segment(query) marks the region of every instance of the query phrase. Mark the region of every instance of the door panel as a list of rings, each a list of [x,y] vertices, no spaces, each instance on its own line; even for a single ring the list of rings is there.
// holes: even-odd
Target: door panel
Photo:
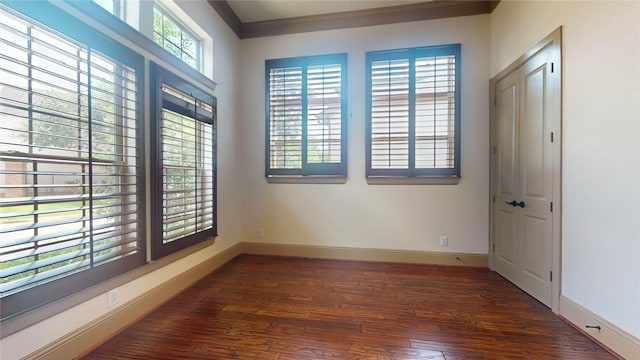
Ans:
[[[544,196],[544,170],[544,151],[545,134],[544,123],[544,109],[545,105],[544,98],[546,63],[541,66],[533,69],[529,73],[525,73],[523,83],[523,94],[522,109],[523,113],[521,127],[521,145],[524,149],[520,160],[522,179],[522,193],[527,196],[532,197]],[[527,64],[523,70],[527,71]]]
[[[508,76],[496,85],[496,130],[498,134],[498,142],[496,148],[496,167],[497,173],[494,191],[496,195],[494,209],[494,251],[495,267],[497,271],[511,281],[516,281],[517,271],[516,267],[518,255],[516,241],[518,237],[517,224],[518,220],[517,209],[505,203],[515,200],[518,195],[518,174],[517,165],[519,141],[517,136],[519,119],[518,100],[519,95],[518,90],[519,78],[517,73]]]
[[[550,208],[553,173],[551,165],[552,159],[552,145],[550,137],[549,122],[552,117],[551,107],[553,92],[549,87],[550,63],[550,48],[545,48],[526,62],[521,69],[521,83],[520,154],[519,160],[520,176],[520,198],[526,205],[519,210],[519,234],[523,262],[522,277],[519,286],[543,303],[549,306],[551,302],[551,283],[549,276],[552,264],[552,214]]]
[[[540,258],[545,256],[544,245],[544,227],[545,219],[528,216],[523,219],[523,233],[524,237],[522,243],[524,256],[523,263],[524,267],[523,270],[530,276],[544,280],[545,276],[548,276],[548,269],[540,262]]]
[[[513,211],[497,211],[496,228],[496,236],[498,241],[496,241],[496,255],[500,263],[500,270],[506,275],[512,276],[514,265],[516,259],[515,248],[513,239],[517,239],[517,218]]]

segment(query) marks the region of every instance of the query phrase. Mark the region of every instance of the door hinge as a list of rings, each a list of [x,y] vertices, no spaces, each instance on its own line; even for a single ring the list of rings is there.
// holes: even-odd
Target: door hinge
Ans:
[[[553,202],[550,202],[550,211],[553,212]]]
[[[496,146],[493,146],[493,154],[496,154]]]
[[[551,66],[551,73],[554,73],[554,64],[552,61]]]
[[[549,277],[550,280],[548,281],[552,282],[553,281],[552,272],[551,270],[550,273],[550,279]]]
[[[495,195],[493,195],[492,198],[493,203],[495,203]]]
[[[551,143],[555,142],[554,141],[554,134],[555,133],[551,132]]]

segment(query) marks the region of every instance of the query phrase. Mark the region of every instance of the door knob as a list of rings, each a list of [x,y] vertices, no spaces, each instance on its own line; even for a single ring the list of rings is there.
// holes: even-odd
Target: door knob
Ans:
[[[513,206],[513,207],[518,206],[518,202],[517,202],[514,200],[510,202],[504,202],[507,204]]]
[[[520,201],[520,202],[516,204],[518,206],[522,208],[526,207],[525,206],[525,203],[522,201]]]

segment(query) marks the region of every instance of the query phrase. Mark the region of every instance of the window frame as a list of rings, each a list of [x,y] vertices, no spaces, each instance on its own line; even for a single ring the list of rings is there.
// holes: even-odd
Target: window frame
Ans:
[[[72,40],[87,48],[105,55],[135,70],[136,87],[135,100],[136,104],[135,115],[136,128],[135,132],[137,149],[136,172],[135,176],[139,179],[136,193],[138,210],[136,214],[138,224],[136,241],[138,250],[136,254],[60,278],[3,297],[0,303],[0,316],[4,322],[40,307],[140,267],[146,263],[146,228],[145,223],[146,203],[145,185],[144,116],[145,112],[144,101],[145,76],[144,59],[139,53],[113,40],[108,36],[92,28],[87,28],[81,21],[55,6],[48,3],[11,2],[1,5],[2,10],[29,18],[28,22],[55,34]]]
[[[150,107],[151,123],[150,130],[151,198],[151,209],[150,213],[152,226],[151,231],[151,257],[155,260],[217,236],[217,107],[217,98],[170,71],[151,61],[149,69],[151,94],[150,99]],[[197,109],[184,102],[180,104],[176,101],[170,104],[172,110],[193,118],[194,120],[204,122],[210,120],[212,127],[212,164],[213,216],[213,223],[211,228],[165,243],[163,237],[163,169],[161,124],[162,114],[164,107],[162,85],[166,84],[178,90],[212,106],[213,110],[211,119],[201,118],[197,113]]]
[[[173,56],[198,71],[202,71],[203,64],[202,58],[203,40],[192,30],[182,22],[177,19],[173,14],[160,4],[158,2],[154,2],[153,9],[153,21],[155,24],[155,12],[158,11],[163,17],[167,19],[180,29],[180,36],[182,41],[183,34],[185,33],[195,40],[196,53],[194,59],[196,63],[194,67],[181,57],[186,54],[187,56],[191,57],[183,48],[182,44],[175,44],[165,36],[163,28],[163,33],[159,33],[155,31],[155,26],[152,25],[152,32],[151,37],[154,42]],[[164,46],[165,42],[168,42],[176,47],[180,50],[181,56],[179,57],[171,52],[171,51]],[[158,43],[155,38],[156,33],[164,40],[162,44]]]
[[[436,184],[440,183],[447,184],[457,183],[461,176],[461,44],[452,44],[366,52],[365,61],[365,101],[366,105],[365,122],[366,137],[365,142],[365,161],[367,181],[371,183],[395,183]],[[428,168],[417,168],[415,162],[415,145],[416,141],[415,130],[416,79],[415,62],[418,57],[454,56],[455,60],[454,109],[454,125],[453,168],[438,167]],[[409,60],[409,83],[407,88],[408,110],[408,162],[407,167],[377,169],[372,167],[372,148],[373,144],[372,133],[372,63],[379,61],[392,61],[395,60]]]
[[[348,71],[348,57],[347,53],[273,59],[265,60],[265,176],[269,182],[303,182],[307,180],[315,181],[336,182],[331,179],[345,179],[347,175],[347,143],[348,106],[347,101],[348,89],[347,85]],[[308,151],[308,132],[307,103],[308,99],[307,92],[307,68],[322,65],[340,65],[341,70],[340,87],[340,163],[309,163],[307,155]],[[271,92],[270,70],[278,68],[294,68],[299,66],[302,72],[301,89],[301,148],[300,152],[301,168],[271,168],[271,110],[270,106]]]

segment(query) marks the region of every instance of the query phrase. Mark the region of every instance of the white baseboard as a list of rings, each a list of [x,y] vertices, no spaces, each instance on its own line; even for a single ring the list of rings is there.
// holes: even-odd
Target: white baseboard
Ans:
[[[631,360],[640,360],[640,339],[637,338],[581,306],[568,298],[560,296],[560,304],[559,315],[566,320],[581,332],[622,359]],[[595,328],[588,328],[585,326],[600,326],[599,330]]]
[[[173,278],[99,318],[28,355],[23,359],[53,360],[78,358],[86,354],[166,302],[202,278],[232,259],[241,254],[242,247],[239,243],[208,260]]]
[[[487,267],[488,265],[488,254],[451,253],[416,251],[361,248],[284,244],[248,242],[242,242],[243,253],[247,254],[266,255],[285,256],[328,259],[387,262],[409,263]]]

